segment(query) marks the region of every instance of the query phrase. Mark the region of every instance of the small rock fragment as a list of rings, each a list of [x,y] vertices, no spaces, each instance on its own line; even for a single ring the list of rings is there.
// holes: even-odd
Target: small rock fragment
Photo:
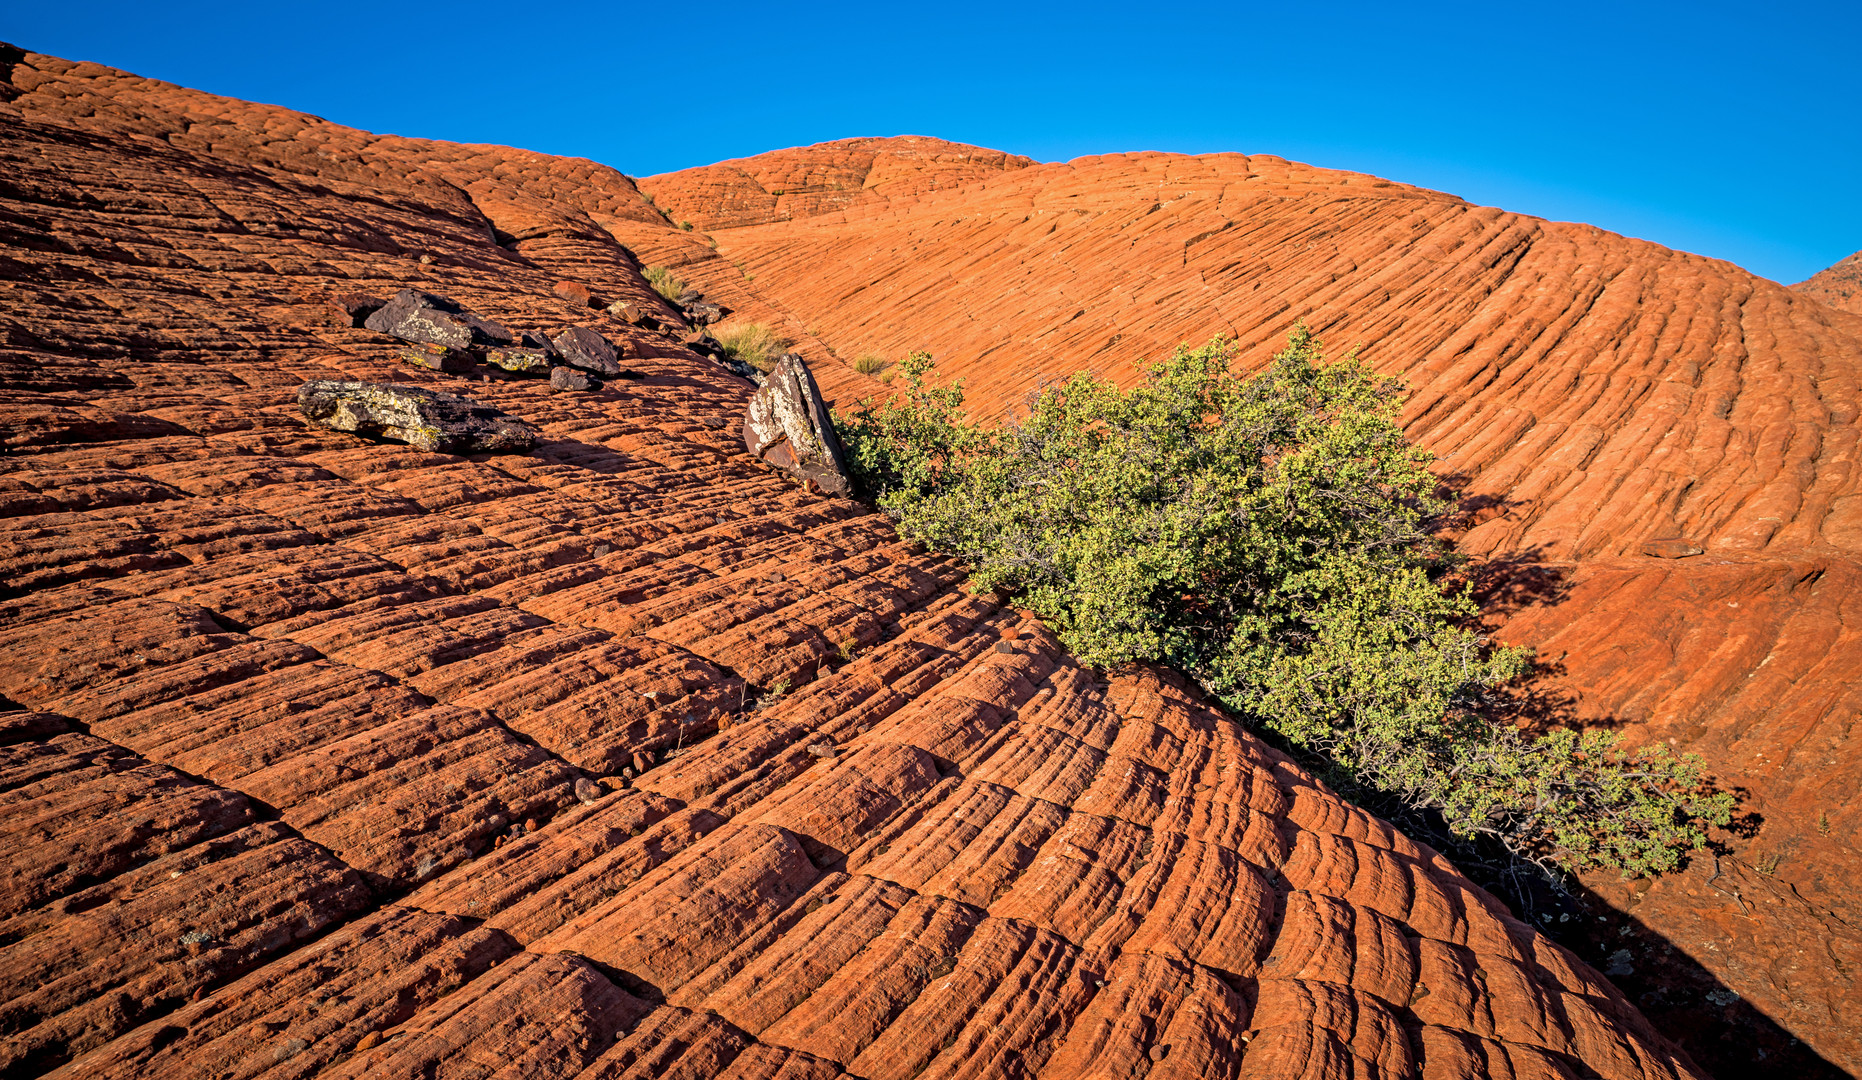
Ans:
[[[619,352],[613,343],[596,331],[584,327],[574,326],[560,331],[550,340],[563,363],[603,377],[612,377],[619,374],[622,369],[618,362]]]
[[[586,777],[581,777],[576,780],[574,787],[575,793],[578,800],[584,803],[590,803],[599,799],[603,793],[602,788],[597,784]]]
[[[488,349],[485,354],[485,359],[488,364],[506,371],[517,373],[540,373],[551,368],[550,354],[542,350],[520,346]]]
[[[1645,541],[1641,547],[1642,554],[1653,557],[1668,559],[1675,559],[1689,557],[1704,553],[1704,549],[1691,541],[1680,538],[1665,538]]]
[[[586,391],[600,388],[601,382],[586,372],[566,366],[556,366],[550,370],[550,385],[553,390],[562,391]]]
[[[636,752],[632,757],[632,762],[636,775],[648,771],[652,766],[652,761],[650,756],[643,752]]]
[[[442,345],[427,343],[414,343],[402,347],[397,354],[398,358],[415,366],[447,373],[468,373],[475,365],[473,358],[468,353]]]
[[[638,305],[630,301],[616,301],[607,308],[608,313],[617,317],[634,326],[641,326],[650,321],[650,315]]]
[[[313,379],[300,388],[296,400],[306,417],[330,429],[393,439],[432,452],[459,454],[505,451],[527,451],[535,445],[538,432],[534,427],[491,406],[458,396],[412,386]]]
[[[555,283],[552,288],[553,293],[579,307],[592,307],[596,306],[592,292],[586,286],[579,283],[565,280]]]
[[[819,390],[804,360],[791,353],[770,370],[762,386],[752,398],[743,423],[742,436],[748,453],[832,494],[845,495],[851,491],[842,450]]]
[[[831,758],[838,755],[839,749],[830,741],[823,740],[807,745],[805,749],[812,756],[819,758]]]
[[[373,1048],[381,1043],[383,1039],[380,1033],[371,1031],[364,1035],[357,1043],[355,1049],[359,1051],[365,1051]]]

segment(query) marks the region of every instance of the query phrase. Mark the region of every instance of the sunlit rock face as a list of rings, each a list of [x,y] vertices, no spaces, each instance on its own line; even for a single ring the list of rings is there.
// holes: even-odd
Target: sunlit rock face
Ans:
[[[612,168],[518,151],[383,136],[16,50],[0,56],[0,266],[0,826],[9,856],[0,890],[0,1068],[21,1075],[197,1076],[204,1073],[819,1076],[1699,1075],[1599,973],[1513,915],[1434,852],[1342,800],[1164,671],[1084,671],[1037,620],[965,587],[960,567],[899,540],[886,519],[752,458],[741,437],[754,386],[705,353],[639,271],[668,264],[719,306],[783,332],[831,402],[884,391],[852,358],[928,346],[985,407],[1012,407],[1042,373],[1088,365],[1130,382],[1136,359],[1226,330],[1258,359],[1296,315],[1413,384],[1410,425],[1476,501],[1463,546],[1529,564],[1498,584],[1505,636],[1541,646],[1578,711],[1699,749],[1762,800],[1768,828],[1721,864],[1612,898],[1835,1061],[1855,1031],[1828,967],[1788,967],[1806,941],[1852,956],[1839,922],[1849,803],[1827,798],[1854,760],[1831,727],[1844,705],[1855,521],[1848,452],[1858,320],[1706,260],[1270,158],[1136,156],[1047,166],[948,144],[873,142],[856,199],[813,199],[807,215],[673,218]],[[540,369],[433,370],[365,323],[404,288],[437,295],[540,350],[576,325],[612,344],[627,373],[558,390]],[[471,400],[535,429],[534,447],[426,449],[314,423],[297,398],[315,380],[409,386]],[[1727,880],[1763,918],[1717,922]],[[1792,816],[1824,798],[1832,828]]]

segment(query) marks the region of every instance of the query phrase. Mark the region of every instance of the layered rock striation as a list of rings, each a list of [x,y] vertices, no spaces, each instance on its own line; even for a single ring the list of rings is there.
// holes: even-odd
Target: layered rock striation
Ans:
[[[0,283],[0,696],[0,825],[9,851],[0,899],[0,1071],[25,1076],[337,1075],[866,1076],[1700,1075],[1603,978],[1510,914],[1440,857],[1339,798],[1160,671],[1100,677],[1077,666],[1035,620],[963,587],[959,567],[911,548],[859,504],[813,493],[743,453],[739,425],[754,387],[665,333],[590,312],[552,285],[575,277],[676,323],[609,229],[658,221],[618,173],[514,151],[386,139],[81,64],[13,51],[0,95],[5,281]],[[514,333],[579,320],[621,346],[644,377],[567,395],[540,379],[413,367],[340,296],[440,294]],[[317,381],[389,384],[466,397],[536,428],[530,453],[440,454],[314,425],[298,408],[300,388]]]
[[[896,198],[957,188],[980,179],[1033,166],[1032,158],[917,135],[886,138],[856,138],[770,152],[640,181],[640,188],[670,222],[706,231],[811,217],[855,207],[885,204]]]
[[[1688,875],[1631,887],[1597,877],[1591,887],[1651,932],[1622,968],[1658,969],[1663,947],[1679,949],[1712,975],[1688,995],[1645,986],[1645,1004],[1739,1068],[1760,1068],[1751,1046],[1783,1054],[1801,1037],[1841,1067],[1862,1072],[1862,1018],[1853,1005],[1862,913],[1853,889],[1861,758],[1850,732],[1862,706],[1862,617],[1853,600],[1862,542],[1862,478],[1856,467],[1862,317],[1811,299],[1832,297],[1815,279],[1791,291],[1729,265],[1578,225],[1543,221],[1361,174],[1318,169],[1266,155],[1139,153],[1024,167],[943,191],[907,192],[801,220],[736,218],[711,233],[716,252],[640,244],[697,283],[746,290],[841,361],[928,349],[984,416],[1017,410],[1041,382],[1084,368],[1126,385],[1177,344],[1230,335],[1247,364],[1261,365],[1302,318],[1339,354],[1350,348],[1411,388],[1403,421],[1464,499],[1454,538],[1482,563],[1501,638],[1538,649],[1543,670],[1524,707],[1531,721],[1603,724],[1704,755],[1715,774],[1748,795],[1742,832],[1722,837],[1731,858],[1698,860]],[[1777,887],[1757,910],[1721,871],[1735,866]],[[642,180],[655,193],[706,191],[706,169]],[[884,390],[815,362],[824,386],[846,398]],[[1740,1014],[1770,1030],[1758,1040]],[[1599,957],[1625,950],[1598,940]]]
[[[774,261],[751,280],[603,166],[514,151],[388,137],[13,49],[0,54],[0,654],[0,1071],[22,1076],[373,1075],[738,1076],[1698,1076],[1700,1071],[1604,978],[1472,884],[1441,856],[1350,805],[1162,671],[1084,671],[1037,621],[965,586],[960,568],[900,541],[882,516],[807,488],[744,453],[741,423],[755,387],[685,344],[681,317],[644,284],[640,263],[681,259],[724,306],[780,319],[817,308]],[[569,394],[503,369],[450,374],[411,362],[352,297],[392,297],[405,288],[442,297],[515,336],[577,324],[604,337],[640,376]],[[405,386],[468,399],[535,429],[530,452],[438,453],[325,428],[299,409],[300,388],[317,381]],[[832,363],[840,322],[800,341],[830,399],[882,387]],[[876,222],[900,211],[883,191],[861,201]],[[962,195],[912,180],[903,201]],[[1447,417],[1484,397],[1431,398]],[[1757,557],[1715,553],[1739,575]]]

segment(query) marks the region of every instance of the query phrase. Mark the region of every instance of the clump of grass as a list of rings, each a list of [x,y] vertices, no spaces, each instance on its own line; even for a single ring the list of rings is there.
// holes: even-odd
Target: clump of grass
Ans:
[[[669,268],[657,266],[645,268],[643,275],[648,283],[657,293],[670,302],[676,302],[679,296],[686,291],[687,287]]]
[[[760,371],[767,372],[787,350],[789,342],[763,323],[741,323],[719,326],[714,331],[714,336],[727,355]]]
[[[678,223],[678,228],[684,231],[692,231],[693,226],[689,221],[681,220]]]
[[[872,376],[877,376],[889,366],[888,361],[875,354],[865,354],[858,357],[854,362],[854,369],[861,374]]]

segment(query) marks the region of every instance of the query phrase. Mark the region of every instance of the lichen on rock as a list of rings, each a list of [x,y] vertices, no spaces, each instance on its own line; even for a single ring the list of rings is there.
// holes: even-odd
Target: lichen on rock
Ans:
[[[852,491],[842,450],[818,387],[803,358],[791,352],[771,370],[748,406],[743,429],[745,447],[752,455],[832,494],[845,495]]]
[[[296,400],[306,417],[330,429],[391,439],[432,452],[460,454],[529,450],[535,445],[538,433],[534,427],[493,407],[466,398],[412,386],[314,379],[300,387]]]

